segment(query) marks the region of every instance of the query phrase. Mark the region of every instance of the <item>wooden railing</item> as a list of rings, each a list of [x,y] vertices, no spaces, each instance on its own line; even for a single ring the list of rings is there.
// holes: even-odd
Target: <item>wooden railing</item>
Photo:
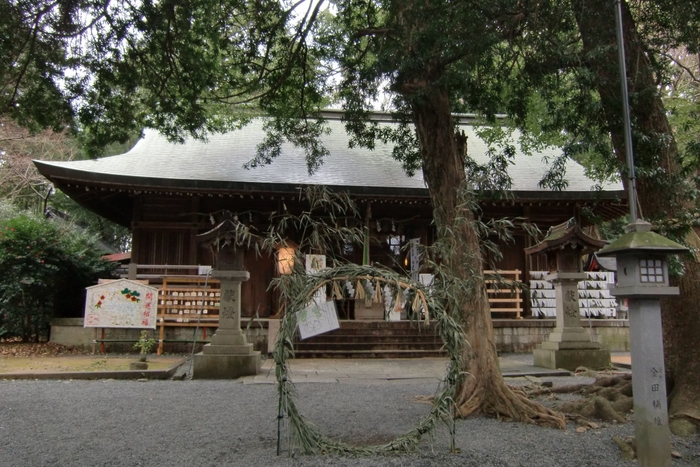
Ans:
[[[500,318],[511,318],[522,319],[523,307],[523,301],[521,289],[514,285],[521,281],[521,270],[499,270],[497,271],[487,270],[483,273],[488,276],[497,274],[501,276],[502,280],[487,279],[486,282],[490,308],[492,316]]]
[[[147,280],[160,286],[158,300],[159,354],[162,350],[165,326],[184,327],[201,326],[205,337],[208,329],[212,330],[218,327],[218,298],[219,281],[197,273],[202,272],[202,266],[196,265],[138,265],[133,263],[129,265],[127,278],[132,279]],[[492,317],[522,319],[523,307],[523,299],[521,289],[512,285],[521,281],[522,271],[516,270],[483,271],[487,276],[500,275],[501,280],[487,279],[487,290]],[[204,285],[206,281],[207,286],[205,291]]]
[[[166,276],[184,276],[188,277],[192,276],[196,277],[205,275],[205,271],[210,268],[209,266],[195,265],[150,265],[131,263],[120,271],[122,277],[134,280],[139,279],[154,280],[158,280]]]

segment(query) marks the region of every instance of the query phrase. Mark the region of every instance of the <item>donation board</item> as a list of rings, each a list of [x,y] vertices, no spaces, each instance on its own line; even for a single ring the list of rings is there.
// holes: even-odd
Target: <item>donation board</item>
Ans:
[[[156,288],[125,279],[121,279],[86,288],[86,298],[84,327],[107,328],[156,328],[157,302],[158,289]]]

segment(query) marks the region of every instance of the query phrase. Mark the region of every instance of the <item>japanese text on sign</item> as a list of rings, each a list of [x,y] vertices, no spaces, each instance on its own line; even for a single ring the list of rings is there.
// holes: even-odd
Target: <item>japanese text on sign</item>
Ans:
[[[156,328],[156,316],[154,303],[157,296],[157,289],[137,282],[122,279],[94,286],[87,288],[84,327],[118,328]]]

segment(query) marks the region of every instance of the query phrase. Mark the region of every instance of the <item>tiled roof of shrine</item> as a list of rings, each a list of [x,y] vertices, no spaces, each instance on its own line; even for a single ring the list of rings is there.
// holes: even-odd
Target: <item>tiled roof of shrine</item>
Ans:
[[[161,185],[172,187],[243,187],[316,185],[325,185],[333,187],[360,188],[366,192],[374,190],[418,192],[426,189],[420,170],[412,178],[406,175],[400,162],[391,157],[392,145],[379,143],[374,150],[349,147],[343,121],[329,118],[328,123],[332,131],[321,139],[330,153],[321,166],[312,176],[308,174],[303,149],[285,143],[279,157],[267,166],[245,169],[244,165],[254,157],[257,147],[264,137],[261,120],[255,120],[244,128],[229,133],[209,136],[208,141],[189,140],[183,144],[171,143],[155,131],[146,130],[142,139],[127,153],[98,159],[66,162],[36,162],[39,169],[49,179],[58,176],[64,180],[103,180],[115,185],[122,182],[132,186],[142,183],[151,187]],[[538,185],[548,168],[548,162],[561,154],[561,149],[551,147],[528,155],[518,149],[513,162],[508,171],[512,181],[511,191],[554,195],[552,191]],[[565,197],[573,192],[593,194],[595,182],[587,177],[582,166],[570,160],[566,164],[566,178],[568,185],[561,195]],[[488,160],[489,145],[478,136],[476,127],[464,123],[460,127],[468,137],[468,155],[482,165]],[[602,187],[604,192],[622,192],[622,183],[608,183]],[[393,125],[390,121],[381,125]],[[514,141],[515,148],[520,146]]]

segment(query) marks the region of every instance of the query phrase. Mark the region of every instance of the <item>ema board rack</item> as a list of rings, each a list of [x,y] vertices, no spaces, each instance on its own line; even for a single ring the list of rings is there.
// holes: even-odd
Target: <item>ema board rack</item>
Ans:
[[[578,289],[580,313],[582,317],[596,317],[613,318],[617,317],[617,302],[609,289],[615,286],[615,276],[613,272],[587,272],[587,279],[578,283]],[[533,315],[551,318],[556,317],[556,298],[553,284],[543,279],[549,273],[546,271],[530,271],[530,288],[531,308]]]
[[[159,336],[158,355],[162,354],[165,331],[165,327],[193,327],[199,325],[202,329],[204,339],[206,339],[207,328],[218,328],[220,301],[221,297],[220,290],[220,284],[218,280],[204,277],[163,277],[163,283],[158,292],[158,320]]]

